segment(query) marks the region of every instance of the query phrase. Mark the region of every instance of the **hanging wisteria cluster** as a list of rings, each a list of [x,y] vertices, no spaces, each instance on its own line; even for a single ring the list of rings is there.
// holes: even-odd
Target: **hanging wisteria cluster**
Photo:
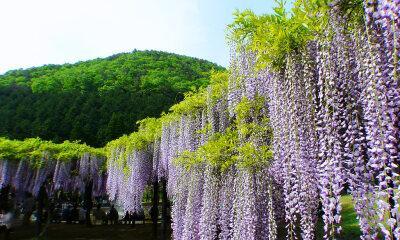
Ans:
[[[160,164],[162,176],[168,180],[168,193],[172,201],[172,226],[174,239],[264,239],[268,238],[275,239],[277,230],[274,215],[274,204],[271,196],[272,188],[271,180],[265,177],[269,175],[265,165],[260,168],[265,169],[262,173],[255,169],[250,169],[234,164],[221,171],[221,167],[208,161],[206,155],[201,155],[197,162],[188,166],[183,163],[175,163],[174,159],[189,152],[194,152],[212,140],[214,135],[233,130],[228,128],[236,117],[235,109],[244,97],[254,100],[260,93],[257,85],[261,83],[252,77],[253,83],[249,83],[242,88],[230,86],[234,93],[225,95],[213,103],[209,96],[212,89],[208,90],[208,95],[205,107],[193,114],[183,115],[178,121],[171,122],[163,126],[160,147]],[[242,79],[231,79],[232,83],[240,85],[247,82]],[[246,139],[260,145],[266,145],[268,142],[258,142],[254,139]],[[268,112],[263,110],[261,114],[253,117],[260,117]],[[249,75],[243,78],[250,79]],[[187,161],[193,160],[190,156]],[[232,131],[239,131],[237,128]]]
[[[0,161],[1,171],[0,179],[1,187],[11,186],[17,192],[29,192],[37,196],[41,187],[45,186],[49,195],[53,194],[59,190],[66,192],[75,192],[84,193],[86,184],[93,181],[93,196],[97,196],[104,195],[105,191],[105,176],[102,172],[101,166],[106,158],[86,153],[77,161],[56,160],[52,158],[50,152],[44,152],[39,166],[33,166],[29,160],[6,160]]]
[[[118,148],[113,151],[107,162],[107,171],[108,175],[106,187],[110,200],[115,201],[126,209],[126,210],[138,212],[142,209],[142,197],[146,186],[151,183],[152,171],[153,167],[152,154],[149,149],[135,150],[129,151],[122,148]],[[124,165],[120,160],[126,160],[126,165]],[[126,158],[123,158],[125,154]]]
[[[332,7],[328,32],[332,35],[327,39],[309,43],[302,54],[295,54],[287,57],[286,68],[281,72],[272,71],[265,79],[270,91],[270,113],[274,136],[274,171],[275,179],[283,188],[288,239],[296,239],[296,227],[300,226],[302,239],[314,239],[315,226],[319,200],[322,205],[325,239],[334,239],[341,231],[341,213],[340,197],[346,189],[352,194],[362,233],[362,239],[375,239],[380,232],[387,239],[399,239],[399,209],[399,123],[398,119],[400,106],[398,81],[399,65],[399,1],[366,1],[365,6],[367,23],[354,31],[348,31],[345,27],[348,23],[344,14],[336,7]],[[297,224],[300,218],[301,224]]]

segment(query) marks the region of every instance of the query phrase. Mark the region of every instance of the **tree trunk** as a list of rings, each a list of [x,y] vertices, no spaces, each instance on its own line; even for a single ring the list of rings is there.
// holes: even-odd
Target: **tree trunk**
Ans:
[[[394,180],[389,180],[388,185],[389,189],[390,187],[391,189],[389,192],[389,197],[390,213],[389,213],[391,218],[396,219],[396,211],[395,211],[398,206],[396,206],[395,197],[395,191],[394,193],[395,185],[393,181]],[[397,228],[398,224],[396,220],[391,232],[393,239],[395,239],[394,234],[394,230]],[[392,178],[393,176],[392,172],[390,171],[388,175]]]
[[[92,207],[93,207],[92,196],[93,181],[89,181],[85,186],[85,194],[84,194],[86,214],[85,218],[86,222],[86,226],[91,226],[91,220],[90,215]]]
[[[157,239],[157,228],[158,216],[159,210],[158,212],[159,194],[159,186],[158,179],[154,179],[156,180],[153,183],[153,203],[152,207],[151,216],[153,224],[153,228],[155,236],[155,239]]]
[[[44,184],[40,187],[39,193],[37,199],[37,205],[36,224],[36,236],[39,237],[42,231],[43,213],[44,203],[46,192],[46,190]]]
[[[162,225],[162,239],[166,239],[167,229],[169,222],[168,215],[167,210],[168,212],[168,198],[167,196],[166,181],[164,177],[161,181],[162,187]]]
[[[8,186],[3,187],[0,192],[0,209],[3,210],[7,209],[8,207],[8,200],[10,189],[10,185],[6,185]]]

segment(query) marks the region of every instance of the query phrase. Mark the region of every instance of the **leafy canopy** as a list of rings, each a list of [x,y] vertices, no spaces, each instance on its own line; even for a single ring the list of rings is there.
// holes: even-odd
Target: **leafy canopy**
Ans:
[[[157,117],[184,98],[184,93],[206,87],[210,81],[210,71],[214,69],[218,71],[224,68],[204,60],[169,53],[154,51],[135,51],[131,53],[119,54],[106,58],[72,64],[56,65],[50,65],[22,70],[14,70],[0,76],[0,135],[12,139],[23,139],[31,137],[38,137],[60,143],[66,140],[74,141],[79,140],[95,147],[104,146],[107,142],[126,134],[138,130],[137,121],[149,117]]]
[[[321,39],[330,37],[331,34],[327,31],[329,23],[329,11],[337,10],[343,12],[343,16],[349,19],[349,27],[354,27],[362,22],[363,14],[363,0],[344,0],[340,1],[318,0],[295,0],[293,4],[293,8],[288,12],[285,7],[285,1],[281,0],[275,0],[276,6],[272,14],[257,15],[250,10],[246,10],[242,12],[237,11],[234,15],[235,17],[233,23],[228,26],[229,32],[228,38],[239,48],[244,48],[258,54],[258,67],[262,68],[266,67],[270,67],[276,70],[280,70],[286,65],[286,58],[289,54],[301,52],[308,42],[317,38]]]
[[[93,148],[79,142],[74,142],[66,141],[60,144],[56,144],[50,141],[42,140],[38,138],[29,138],[22,141],[18,140],[11,140],[4,138],[0,138],[0,160],[19,161],[28,161],[33,167],[40,167],[43,163],[43,161],[52,160],[70,161],[79,159],[86,153],[87,153],[101,157],[105,157],[105,153],[104,149],[99,149]]]

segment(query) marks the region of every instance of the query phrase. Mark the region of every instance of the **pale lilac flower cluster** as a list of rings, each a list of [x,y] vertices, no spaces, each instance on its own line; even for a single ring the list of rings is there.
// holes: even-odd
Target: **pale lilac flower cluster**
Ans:
[[[378,226],[387,239],[399,238],[399,164],[399,122],[400,100],[398,81],[399,67],[399,1],[365,1],[367,25],[358,32],[349,32],[344,29],[346,21],[337,9],[332,9],[330,25],[333,35],[330,40],[308,47],[301,56],[289,56],[284,73],[275,74],[272,79],[266,78],[269,85],[271,123],[274,133],[274,155],[275,161],[272,167],[276,182],[283,185],[288,233],[288,239],[296,239],[294,228],[300,215],[303,239],[313,239],[313,228],[315,227],[317,196],[321,199],[325,226],[325,238],[335,238],[340,231],[341,212],[340,199],[346,183],[353,197],[360,224],[363,239],[375,239],[378,233]]]
[[[32,165],[30,161],[26,159],[24,159],[17,161],[7,161],[9,160],[0,161],[0,179],[1,189],[9,185],[21,196],[25,192],[30,192],[36,197],[42,185],[46,186],[47,194],[51,196],[57,191],[62,190],[66,192],[70,192],[78,190],[83,193],[85,186],[89,181],[93,181],[93,195],[97,196],[105,194],[105,175],[101,173],[100,168],[104,159],[104,158],[88,154],[84,154],[81,159],[77,162],[73,160],[69,161],[55,160],[50,152],[43,152],[43,155],[40,161],[37,161],[36,165]],[[73,175],[72,171],[76,169],[81,174]]]
[[[107,161],[107,183],[106,187],[110,200],[114,201],[125,208],[125,210],[130,211],[139,212],[142,208],[142,197],[146,187],[151,181],[153,177],[153,161],[151,149],[134,149],[128,152],[127,153],[125,148],[118,148],[113,151],[111,156]]]
[[[15,164],[11,161],[4,160],[6,161],[0,161],[0,188],[3,188],[12,183],[13,179],[15,175],[16,169],[17,171]],[[18,178],[17,181],[19,181]]]

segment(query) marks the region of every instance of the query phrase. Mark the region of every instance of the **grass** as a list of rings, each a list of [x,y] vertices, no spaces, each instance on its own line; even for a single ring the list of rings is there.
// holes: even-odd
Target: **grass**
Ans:
[[[341,197],[341,201],[342,209],[341,213],[342,219],[341,225],[342,229],[341,234],[335,239],[346,240],[352,240],[360,238],[361,232],[358,221],[351,195],[345,195]],[[316,229],[316,235],[318,240],[323,239],[323,219],[319,217]]]
[[[341,213],[342,219],[341,228],[342,226],[342,231],[340,235],[335,237],[340,240],[351,240],[360,239],[361,231],[359,227],[359,223],[357,217],[351,195],[345,195],[341,197],[342,210]],[[322,240],[324,235],[323,224],[322,217],[319,217],[316,226],[316,240]],[[286,239],[287,232],[284,224],[278,224],[278,239]],[[298,225],[297,230],[299,231],[295,234],[298,236],[298,239],[301,239],[300,234],[301,236],[300,228]]]
[[[341,216],[342,214],[342,233],[340,237],[340,239],[359,239],[361,232],[359,225],[359,224],[356,213],[354,209],[354,206],[351,195],[346,195],[341,197],[342,211]]]

